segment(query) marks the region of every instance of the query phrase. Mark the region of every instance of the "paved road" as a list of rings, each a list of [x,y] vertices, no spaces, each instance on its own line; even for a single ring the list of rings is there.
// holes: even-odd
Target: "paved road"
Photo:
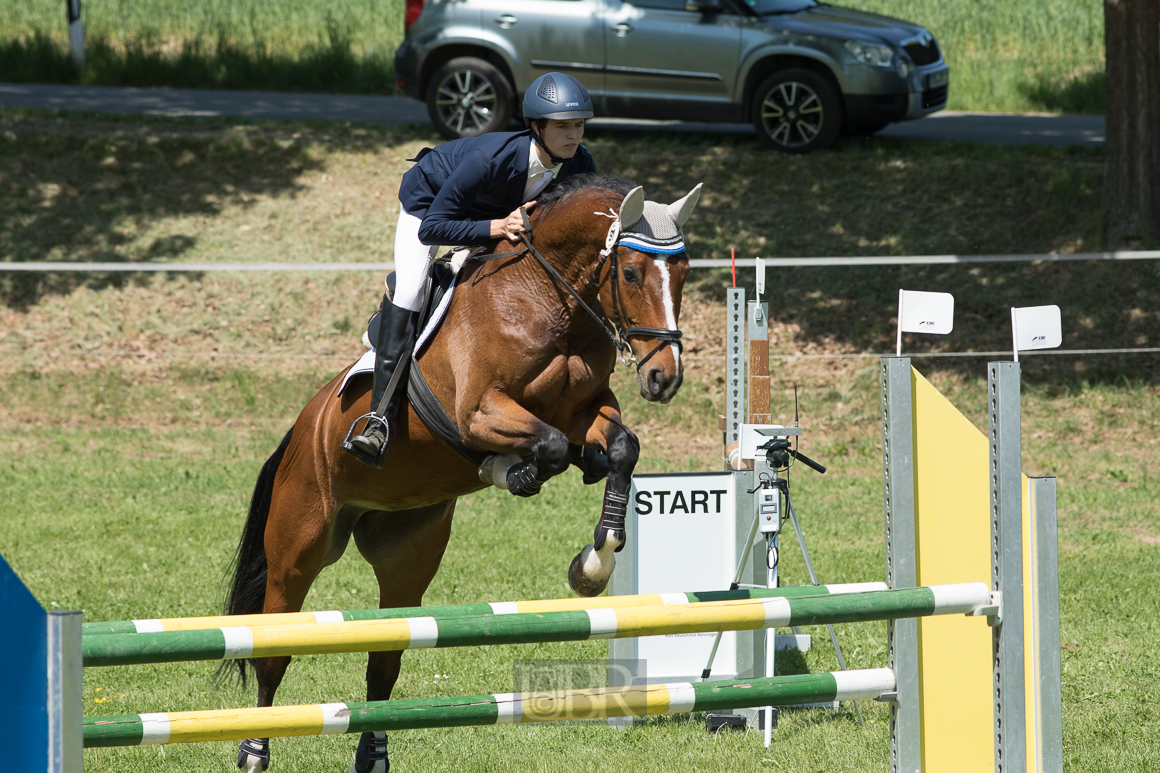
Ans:
[[[228,116],[276,120],[349,120],[391,124],[428,122],[424,104],[405,97],[282,93],[7,84],[0,83],[0,108],[15,107],[174,116]],[[943,111],[925,119],[891,125],[876,136],[941,141],[969,141],[1002,144],[1028,144],[1101,146],[1105,138],[1103,116],[1036,114],[996,114]],[[753,133],[750,125],[618,119],[595,119],[590,127],[634,131]]]

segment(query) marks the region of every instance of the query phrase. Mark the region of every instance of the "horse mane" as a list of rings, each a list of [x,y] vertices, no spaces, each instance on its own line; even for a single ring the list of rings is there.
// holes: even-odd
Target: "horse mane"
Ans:
[[[559,183],[537,199],[537,209],[545,215],[552,205],[572,194],[587,190],[601,190],[619,194],[622,196],[626,195],[637,186],[635,182],[622,178],[605,176],[594,174],[579,174],[569,176],[559,181]]]

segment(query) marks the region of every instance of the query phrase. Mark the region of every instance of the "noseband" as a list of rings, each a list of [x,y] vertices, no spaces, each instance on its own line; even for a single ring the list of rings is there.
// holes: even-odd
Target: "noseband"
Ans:
[[[480,260],[492,260],[531,254],[555,282],[569,293],[586,313],[595,320],[617,349],[622,363],[627,367],[635,363],[638,373],[646,362],[666,346],[675,345],[679,353],[683,351],[682,332],[678,329],[631,326],[627,312],[624,308],[620,284],[620,273],[617,249],[619,242],[621,222],[618,216],[596,213],[613,219],[606,237],[605,247],[599,254],[599,259],[592,275],[585,285],[586,289],[598,289],[602,283],[601,272],[606,262],[610,263],[611,292],[613,297],[611,325],[608,317],[598,314],[543,256],[533,245],[531,224],[525,209],[520,207],[525,230],[519,235],[524,248],[510,253],[470,256]],[[634,337],[652,338],[659,339],[659,343],[646,355],[637,361],[629,342]]]

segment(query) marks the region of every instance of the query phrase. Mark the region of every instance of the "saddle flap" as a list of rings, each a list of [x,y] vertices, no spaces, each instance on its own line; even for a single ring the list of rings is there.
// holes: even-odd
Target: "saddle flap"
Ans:
[[[432,318],[445,312],[446,306],[440,303],[453,286],[457,272],[448,260],[440,259],[434,262],[431,268],[417,327],[423,332],[419,339],[420,344],[430,338],[434,331],[426,329]],[[380,322],[380,314],[377,310],[368,321],[366,341],[378,341],[378,330]],[[390,272],[386,278],[386,294],[389,299],[393,299],[396,285],[396,272]],[[439,321],[435,322],[436,330]]]

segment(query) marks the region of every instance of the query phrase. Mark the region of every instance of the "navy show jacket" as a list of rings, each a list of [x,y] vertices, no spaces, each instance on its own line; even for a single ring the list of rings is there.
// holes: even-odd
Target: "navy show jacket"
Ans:
[[[526,184],[532,138],[530,131],[493,133],[451,141],[432,149],[427,147],[418,155],[416,164],[404,174],[398,197],[405,212],[422,219],[418,239],[426,245],[482,245],[491,241],[489,221],[506,217],[521,205]],[[565,161],[544,191],[549,190],[563,178],[576,174],[597,172],[590,153],[581,144],[573,157]]]

